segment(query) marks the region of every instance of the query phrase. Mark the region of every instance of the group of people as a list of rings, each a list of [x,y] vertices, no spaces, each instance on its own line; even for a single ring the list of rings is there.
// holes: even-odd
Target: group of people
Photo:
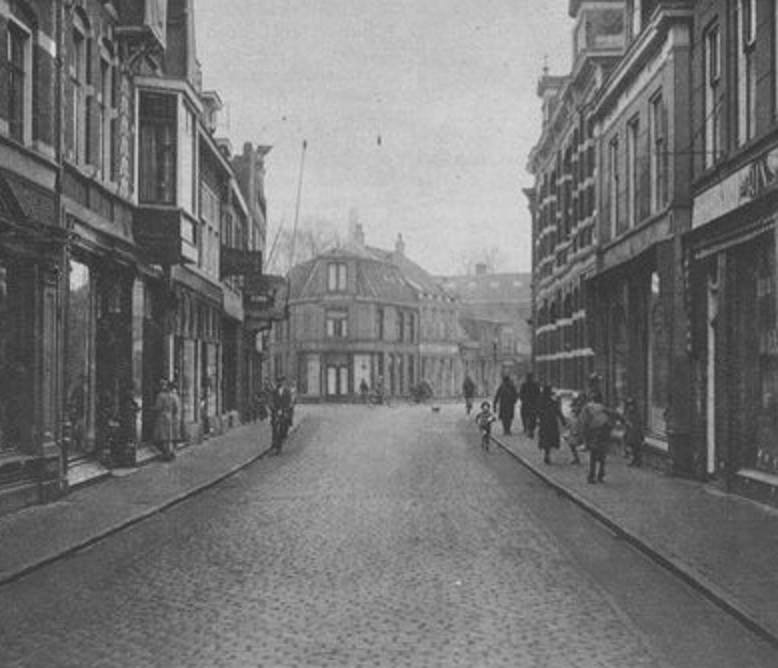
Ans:
[[[515,415],[515,404],[520,401],[520,412],[524,434],[533,439],[537,430],[538,447],[543,453],[544,463],[551,464],[551,452],[559,448],[563,439],[562,428],[567,428],[564,438],[572,454],[571,464],[580,464],[579,449],[582,445],[589,453],[589,467],[587,481],[592,484],[604,481],[606,456],[612,439],[613,428],[618,424],[624,425],[624,447],[631,456],[630,466],[641,466],[644,440],[644,427],[636,401],[632,398],[626,399],[623,414],[605,405],[600,387],[600,378],[595,373],[590,377],[588,394],[579,394],[573,399],[569,418],[563,414],[560,401],[549,384],[541,386],[529,372],[518,390],[509,376],[505,375],[495,395],[493,405],[484,400],[476,420],[483,433],[489,436],[492,422],[499,418],[505,435],[510,435]],[[463,385],[467,413],[469,413],[475,386],[468,375]]]

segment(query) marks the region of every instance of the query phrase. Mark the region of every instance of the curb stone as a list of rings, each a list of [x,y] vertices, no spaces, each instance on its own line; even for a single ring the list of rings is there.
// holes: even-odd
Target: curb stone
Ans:
[[[594,503],[563,484],[544,472],[526,457],[515,451],[493,435],[492,440],[500,447],[532,473],[560,494],[566,497],[591,515],[616,535],[626,541],[700,593],[717,606],[735,618],[752,632],[778,649],[778,633],[770,629],[768,624],[760,620],[759,616],[749,610],[733,596],[706,577],[676,557],[652,546],[649,541],[615,521]]]
[[[40,559],[33,560],[23,566],[0,575],[0,587],[10,584],[28,575],[37,570],[92,546],[109,537],[123,530],[141,522],[215,486],[268,455],[273,447],[268,445],[264,449],[253,455],[247,460],[233,466],[227,471],[210,480],[201,483],[164,501],[142,511],[130,514],[123,519],[111,525],[100,529],[91,535]],[[305,420],[305,416],[301,416],[289,430],[289,436],[297,431]],[[158,463],[156,459],[151,464]]]

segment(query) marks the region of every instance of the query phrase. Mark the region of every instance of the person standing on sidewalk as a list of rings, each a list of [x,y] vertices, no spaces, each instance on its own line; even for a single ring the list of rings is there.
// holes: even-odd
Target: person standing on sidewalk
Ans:
[[[538,409],[539,425],[538,446],[544,453],[544,464],[551,464],[550,453],[552,449],[558,449],[560,445],[560,422],[566,426],[566,421],[562,413],[559,401],[554,395],[551,385],[544,385],[540,399]]]
[[[292,397],[291,392],[285,384],[285,377],[279,376],[276,381],[276,387],[272,392],[270,405],[271,411],[272,443],[272,448],[276,455],[280,454],[283,442],[287,435],[290,424],[290,412],[292,408]]]
[[[586,396],[580,393],[573,397],[571,404],[571,416],[568,422],[568,429],[564,436],[572,455],[572,459],[569,463],[577,465],[580,464],[580,458],[578,452],[578,447],[584,443],[580,422],[580,417],[584,402]]]
[[[640,467],[642,464],[642,454],[644,442],[644,426],[635,398],[629,397],[625,403],[624,422],[625,426],[624,443],[625,447],[631,456],[631,460],[628,465],[632,467]]]
[[[537,421],[537,411],[541,393],[540,386],[534,379],[533,373],[529,372],[520,387],[519,392],[519,398],[521,402],[520,412],[524,434],[533,439]]]
[[[505,375],[495,395],[493,405],[497,411],[498,415],[503,427],[503,435],[511,435],[511,428],[515,413],[515,405],[518,399],[518,393],[514,384],[508,375]]]
[[[163,458],[168,461],[175,458],[175,452],[173,444],[174,438],[174,422],[175,400],[169,389],[169,385],[166,379],[160,380],[160,388],[155,401],[155,410],[156,414],[153,434],[155,442],[162,452]]]
[[[587,481],[591,484],[598,482],[604,482],[605,474],[605,463],[613,425],[617,421],[621,420],[619,414],[605,406],[600,391],[594,390],[581,411],[580,426],[587,448],[590,454],[589,463],[589,471]]]

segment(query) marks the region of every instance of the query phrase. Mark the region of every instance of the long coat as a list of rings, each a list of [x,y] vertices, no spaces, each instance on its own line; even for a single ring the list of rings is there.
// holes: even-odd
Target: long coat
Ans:
[[[539,433],[538,448],[545,450],[556,449],[560,447],[560,431],[559,424],[565,422],[558,400],[553,398],[541,397],[538,411],[539,415]]]
[[[153,438],[156,443],[163,443],[175,440],[176,436],[175,423],[178,411],[178,400],[167,390],[161,390],[157,396],[155,403],[156,416],[153,433]]]
[[[515,386],[512,381],[508,380],[502,382],[495,395],[494,402],[495,407],[498,407],[498,413],[500,420],[513,420],[515,413],[515,405],[518,399],[518,393]]]

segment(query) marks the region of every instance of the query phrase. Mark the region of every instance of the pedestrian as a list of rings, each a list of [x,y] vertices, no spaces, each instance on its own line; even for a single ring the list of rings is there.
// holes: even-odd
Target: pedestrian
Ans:
[[[590,454],[589,463],[589,471],[587,481],[591,484],[598,482],[604,482],[605,474],[605,465],[608,447],[611,437],[611,432],[615,422],[621,420],[619,414],[604,405],[601,393],[595,389],[590,395],[589,399],[582,409],[580,418],[583,437]]]
[[[175,453],[178,443],[184,440],[183,435],[182,424],[181,401],[177,381],[170,382],[170,392],[172,399],[172,412],[171,416],[172,422],[172,430],[173,452]]]
[[[541,392],[539,383],[535,382],[533,372],[526,373],[525,381],[521,385],[519,391],[519,398],[521,402],[520,412],[524,434],[533,439],[537,421],[537,416],[538,404]]]
[[[477,424],[481,433],[481,448],[488,451],[491,438],[491,425],[498,418],[491,412],[491,407],[488,401],[483,401],[481,405],[480,409],[475,418]]]
[[[631,456],[631,460],[628,465],[632,467],[640,467],[642,464],[642,457],[644,441],[644,425],[635,399],[631,397],[625,401],[624,424],[625,424],[624,443],[625,448]]]
[[[511,428],[515,413],[515,405],[518,399],[518,393],[514,384],[508,375],[505,375],[495,395],[493,404],[496,410],[503,427],[503,435],[511,435]]]
[[[162,452],[163,458],[167,460],[171,460],[175,458],[175,452],[173,444],[174,435],[173,428],[173,415],[175,408],[175,400],[170,392],[168,381],[164,379],[160,381],[159,390],[155,402],[155,421],[153,435],[154,441]]]
[[[272,392],[270,404],[272,433],[273,437],[272,448],[276,455],[280,454],[283,442],[287,435],[290,424],[289,419],[292,406],[292,396],[290,390],[285,384],[285,376],[278,376],[276,380],[276,386]]]
[[[572,415],[568,421],[568,429],[564,436],[572,455],[571,464],[580,464],[580,458],[578,454],[578,447],[584,443],[582,432],[580,415],[585,401],[585,394],[579,393],[572,398],[570,410]]]
[[[369,387],[367,382],[365,378],[362,378],[360,384],[359,388],[361,400],[363,404],[367,404],[369,399]]]
[[[462,388],[463,394],[465,401],[466,414],[469,415],[471,412],[473,404],[473,399],[475,392],[475,384],[469,374],[465,376]]]
[[[538,446],[544,453],[544,464],[551,464],[550,454],[552,449],[558,449],[560,445],[560,423],[566,426],[566,421],[562,413],[558,398],[554,396],[551,385],[544,385],[539,403],[538,410],[539,423]]]

